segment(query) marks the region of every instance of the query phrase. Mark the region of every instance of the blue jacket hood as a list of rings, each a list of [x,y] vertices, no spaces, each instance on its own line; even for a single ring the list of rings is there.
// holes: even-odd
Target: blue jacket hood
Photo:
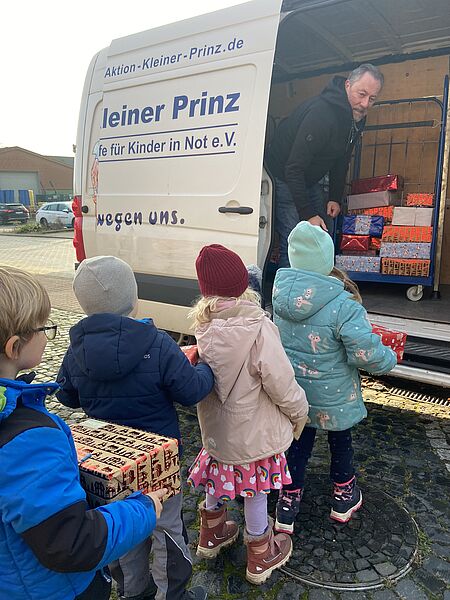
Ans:
[[[44,405],[46,396],[53,394],[61,387],[56,383],[34,384],[30,384],[18,379],[15,380],[0,378],[0,423],[9,416],[15,410],[19,397],[22,397],[22,401],[24,405],[34,405],[32,404]]]
[[[151,319],[141,321],[130,318],[108,313],[103,313],[87,317],[70,329],[70,340],[74,358],[81,371],[93,380],[102,381],[108,381],[122,378],[134,370],[148,350],[153,344],[158,332]]]
[[[278,269],[275,279],[273,291],[273,302],[274,310],[281,318],[293,321],[300,322],[311,317],[336,299],[344,290],[344,283],[335,278],[300,269],[290,268]],[[283,294],[279,294],[280,284],[283,289]]]

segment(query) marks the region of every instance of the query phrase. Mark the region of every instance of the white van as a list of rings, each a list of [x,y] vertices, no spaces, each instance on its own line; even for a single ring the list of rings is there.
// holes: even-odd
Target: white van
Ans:
[[[265,142],[276,121],[286,115],[305,98],[319,92],[334,73],[348,73],[356,64],[394,53],[407,63],[408,77],[398,81],[398,59],[382,68],[389,83],[389,69],[397,69],[393,92],[403,98],[413,95],[423,80],[424,61],[429,61],[426,73],[442,70],[438,46],[450,47],[450,31],[433,35],[432,23],[427,31],[430,53],[428,58],[420,32],[410,33],[401,17],[395,21],[398,30],[393,32],[392,4],[361,10],[358,0],[284,0],[258,0],[118,39],[95,56],[89,66],[82,97],[78,129],[74,187],[75,243],[78,261],[88,256],[113,254],[131,264],[138,282],[141,316],[151,316],[159,327],[176,332],[188,332],[187,311],[199,292],[195,271],[195,259],[203,244],[220,243],[235,250],[246,264],[258,264],[266,274],[273,236],[272,183],[262,166]],[[408,330],[408,317],[394,322],[379,310],[375,322]],[[387,10],[392,24],[380,36],[380,10]],[[425,11],[423,20],[416,15],[415,22],[427,28],[429,10],[417,4],[416,9]],[[434,336],[416,325],[409,333],[429,339]],[[450,341],[450,323],[436,326],[442,341],[442,330]],[[402,36],[409,42],[403,51]],[[410,61],[407,53],[416,52]]]

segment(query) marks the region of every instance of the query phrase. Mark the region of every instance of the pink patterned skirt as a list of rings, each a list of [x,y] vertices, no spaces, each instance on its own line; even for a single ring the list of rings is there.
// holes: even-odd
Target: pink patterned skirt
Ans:
[[[222,463],[210,456],[207,451],[203,448],[198,455],[190,469],[187,483],[193,487],[203,485],[206,492],[222,500],[232,500],[237,496],[252,497],[259,493],[268,494],[271,489],[280,489],[285,485],[292,483],[285,454],[282,453],[247,464],[237,465],[230,465]]]

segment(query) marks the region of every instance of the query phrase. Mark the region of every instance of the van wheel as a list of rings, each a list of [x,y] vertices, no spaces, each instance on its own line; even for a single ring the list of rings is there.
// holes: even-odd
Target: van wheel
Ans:
[[[43,228],[47,228],[48,226],[48,222],[45,218],[41,218],[40,220],[40,224]]]

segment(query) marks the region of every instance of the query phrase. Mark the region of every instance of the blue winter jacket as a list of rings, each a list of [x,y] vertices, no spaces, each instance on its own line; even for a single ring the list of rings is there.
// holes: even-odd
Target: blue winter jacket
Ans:
[[[274,322],[278,326],[283,346],[294,368],[297,381],[304,389],[310,406],[309,415],[312,427],[335,431],[344,430],[359,422],[368,415],[362,397],[358,368],[379,375],[389,372],[396,364],[396,355],[392,350],[382,344],[380,336],[374,334],[365,309],[345,291],[343,283],[335,278],[293,268],[278,269],[275,279],[273,291]]]
[[[70,346],[64,358],[57,380],[61,387],[56,397],[65,405],[74,408],[80,407],[91,417],[180,439],[179,423],[174,403],[179,403],[186,406],[193,405],[202,400],[211,391],[214,381],[211,369],[205,363],[193,367],[173,339],[166,333],[157,329],[150,319],[141,321],[126,317],[106,313],[93,315],[83,319],[70,329]]]
[[[55,383],[31,384],[0,378],[0,599],[11,600],[72,600],[86,590],[92,581],[96,571],[120,557],[151,534],[156,522],[154,506],[151,499],[139,493],[132,494],[125,500],[91,510],[87,506],[85,493],[79,482],[77,458],[70,430],[63,421],[46,410],[44,404],[46,396],[59,389]]]

